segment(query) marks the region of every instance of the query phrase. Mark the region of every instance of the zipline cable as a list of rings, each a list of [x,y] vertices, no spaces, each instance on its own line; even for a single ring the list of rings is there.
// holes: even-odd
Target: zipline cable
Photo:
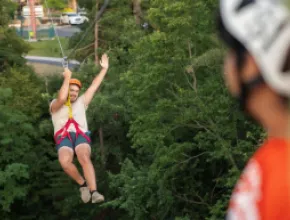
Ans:
[[[68,56],[68,59],[77,49],[77,48],[79,45],[84,39],[87,35],[89,30],[91,30],[91,29],[100,18],[103,12],[104,12],[108,5],[110,1],[111,0],[105,0],[104,4],[103,5],[96,15],[94,20],[91,24],[86,30],[82,36],[81,38],[73,49]]]
[[[104,4],[103,5],[96,15],[94,20],[91,25],[87,28],[85,32],[83,33],[81,38],[76,45],[69,54],[68,56],[65,56],[65,54],[57,31],[54,25],[53,19],[48,6],[47,0],[45,0],[45,4],[48,11],[48,15],[50,19],[56,36],[58,41],[59,47],[60,47],[63,58],[63,63],[62,63],[64,68],[68,67],[68,59],[77,49],[77,48],[87,35],[89,30],[91,29],[100,18],[103,13],[107,7],[110,1],[111,0],[105,0]]]
[[[55,34],[57,38],[58,43],[61,50],[62,55],[63,59],[63,63],[62,63],[64,68],[68,67],[68,61],[66,56],[65,55],[61,42],[59,38],[59,36],[54,24],[51,13],[50,14],[50,10],[48,6],[47,0],[45,0],[45,4],[48,12],[48,15],[51,21]]]

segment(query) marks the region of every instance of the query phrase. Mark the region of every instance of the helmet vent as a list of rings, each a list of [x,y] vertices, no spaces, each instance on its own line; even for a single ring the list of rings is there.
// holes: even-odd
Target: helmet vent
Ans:
[[[235,12],[238,12],[245,7],[252,3],[255,3],[255,0],[245,0],[241,1],[241,2],[237,7],[235,10],[237,11]]]

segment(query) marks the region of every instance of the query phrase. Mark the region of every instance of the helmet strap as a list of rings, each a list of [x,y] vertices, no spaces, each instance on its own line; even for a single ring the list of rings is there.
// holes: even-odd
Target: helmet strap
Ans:
[[[258,76],[251,80],[245,83],[240,80],[239,85],[240,83],[240,93],[238,97],[237,98],[239,102],[240,108],[243,111],[247,111],[246,106],[247,100],[251,91],[258,86],[264,83],[264,80],[260,73]]]
[[[246,51],[244,47],[243,49],[237,50],[236,53],[236,65],[238,72],[238,82],[240,89],[240,94],[235,98],[237,98],[239,102],[239,106],[242,111],[248,113],[247,110],[246,106],[249,95],[251,91],[252,90],[258,86],[264,83],[264,80],[261,74],[256,74],[257,76],[251,80],[246,82],[243,82],[241,75],[242,70],[245,62],[245,57],[247,52]]]

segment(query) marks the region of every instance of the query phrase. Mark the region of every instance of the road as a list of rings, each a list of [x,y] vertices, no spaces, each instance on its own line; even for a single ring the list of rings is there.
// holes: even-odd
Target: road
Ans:
[[[62,58],[48,57],[32,56],[25,56],[25,59],[29,62],[33,63],[37,63],[48,64],[58,66],[62,66]],[[69,68],[73,68],[80,65],[80,63],[78,61],[74,60],[69,60]]]
[[[33,56],[25,56],[25,57],[28,62],[35,63],[48,64],[58,66],[62,66],[62,58],[47,57]],[[56,29],[57,32],[60,37],[70,37],[74,35],[76,33],[80,32],[80,29],[76,26],[64,25],[66,26],[57,26]],[[80,65],[79,61],[71,60],[69,62],[69,68],[73,68]]]
[[[51,65],[55,66],[62,67],[62,58],[49,57],[33,56],[25,56],[24,58],[30,63],[34,63],[42,65]],[[56,30],[59,36],[62,37],[70,37],[74,35],[76,33],[80,32],[80,29],[76,26],[64,25],[66,26],[56,26]],[[69,60],[69,68],[71,69],[80,65],[80,64],[78,61],[74,60]]]
[[[71,26],[68,25],[64,26],[57,26],[56,29],[57,32],[60,37],[70,37],[74,35],[76,33],[81,32],[81,30],[76,26]]]
[[[81,31],[78,26],[62,25],[64,26],[57,26],[55,27],[57,32],[60,37],[70,37],[74,35],[76,33],[82,32]],[[38,27],[38,29],[44,28],[45,29],[49,28],[46,26],[41,26],[43,27]],[[28,28],[27,27],[23,27],[23,29],[25,32]]]

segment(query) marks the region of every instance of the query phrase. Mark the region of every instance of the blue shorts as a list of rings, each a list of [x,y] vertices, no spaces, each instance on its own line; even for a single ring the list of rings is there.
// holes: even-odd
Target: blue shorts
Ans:
[[[61,144],[56,145],[57,152],[63,146],[69,147],[73,150],[75,150],[75,147],[79,145],[80,144],[86,143],[87,144],[90,146],[90,144],[85,137],[84,137],[80,134],[78,134],[77,140],[76,137],[76,133],[74,132],[69,132],[69,133],[71,137],[72,141],[71,142],[68,136],[63,139],[60,143]],[[90,132],[86,132],[85,134],[90,138]],[[56,139],[59,140],[61,136],[60,136]]]

